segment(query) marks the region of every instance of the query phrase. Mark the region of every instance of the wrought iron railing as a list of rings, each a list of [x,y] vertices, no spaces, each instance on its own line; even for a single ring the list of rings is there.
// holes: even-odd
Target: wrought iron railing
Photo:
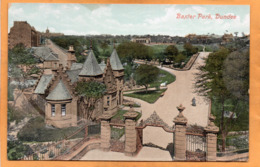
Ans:
[[[186,134],[186,149],[187,151],[196,152],[206,152],[207,145],[206,141],[206,137],[202,134],[195,134],[189,133],[191,134]]]

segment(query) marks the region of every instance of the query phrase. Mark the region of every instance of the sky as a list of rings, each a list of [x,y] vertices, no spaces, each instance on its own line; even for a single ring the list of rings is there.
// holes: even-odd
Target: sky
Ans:
[[[98,35],[102,34],[121,35],[144,35],[148,34],[153,35],[157,35],[184,36],[191,33],[200,34],[215,34],[222,35],[225,33],[230,33],[239,32],[239,37],[243,31],[246,35],[250,33],[250,7],[247,5],[168,5],[154,5],[150,4],[144,5],[138,4],[132,5],[126,4],[58,4],[36,3],[12,3],[8,12],[8,31],[12,27],[14,21],[26,21],[37,30],[42,32],[49,28],[50,32],[60,32],[66,35]],[[215,13],[222,15],[227,15],[229,14],[236,15],[236,19],[215,19]],[[184,15],[196,15],[196,19],[177,19],[177,13]],[[204,15],[211,14],[213,19],[198,19],[197,17],[199,13]]]

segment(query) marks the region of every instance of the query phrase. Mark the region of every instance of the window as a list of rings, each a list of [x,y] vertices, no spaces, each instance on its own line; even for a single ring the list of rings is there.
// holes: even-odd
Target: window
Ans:
[[[111,105],[110,104],[110,100],[108,95],[107,100],[107,106]]]
[[[66,104],[62,104],[61,107],[61,112],[62,116],[65,116],[66,114]]]
[[[51,104],[51,116],[53,116],[54,118],[55,114],[55,105],[53,104]]]

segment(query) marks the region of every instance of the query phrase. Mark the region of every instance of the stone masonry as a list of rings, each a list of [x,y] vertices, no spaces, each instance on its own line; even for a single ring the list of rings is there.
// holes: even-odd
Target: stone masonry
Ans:
[[[182,111],[186,108],[181,105],[176,108],[179,110],[179,113],[177,117],[175,117],[173,122],[175,123],[175,136],[174,141],[175,159],[177,161],[185,161],[186,159],[186,134],[187,118],[184,117],[182,113]]]
[[[101,149],[103,149],[103,151],[109,151],[110,149],[110,144],[111,134],[111,130],[110,123],[111,115],[106,114],[102,114],[104,115],[101,115],[100,120],[101,118]]]
[[[136,123],[135,118],[139,115],[136,112],[135,113],[131,107],[130,111],[124,114],[125,122],[125,155],[129,156],[133,156],[136,152],[137,136],[137,132],[135,126],[136,128]]]
[[[207,141],[207,153],[206,158],[207,156],[207,161],[216,161],[217,142],[217,134],[219,130],[220,129],[216,126],[215,126],[214,122],[215,118],[213,115],[210,115],[209,118],[210,121],[208,126],[205,128],[205,132],[207,133],[206,137]]]

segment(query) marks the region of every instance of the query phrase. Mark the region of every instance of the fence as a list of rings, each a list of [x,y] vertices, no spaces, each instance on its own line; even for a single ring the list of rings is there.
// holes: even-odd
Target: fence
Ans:
[[[59,141],[54,142],[50,142],[36,143],[32,145],[31,144],[32,151],[33,149],[33,154],[28,155],[23,157],[21,160],[51,160],[61,156],[65,154],[67,154],[81,146],[85,139],[84,137],[85,131],[85,125],[84,125],[72,134],[69,136]],[[96,128],[97,130],[96,126],[92,131],[96,132]],[[100,134],[100,129],[99,132]]]
[[[206,137],[202,135],[194,134],[186,134],[186,149],[187,151],[196,152],[206,152],[207,145],[206,141]]]
[[[87,126],[88,130],[88,135],[100,135],[101,130],[101,126],[100,123],[95,123],[97,124],[92,124]]]

